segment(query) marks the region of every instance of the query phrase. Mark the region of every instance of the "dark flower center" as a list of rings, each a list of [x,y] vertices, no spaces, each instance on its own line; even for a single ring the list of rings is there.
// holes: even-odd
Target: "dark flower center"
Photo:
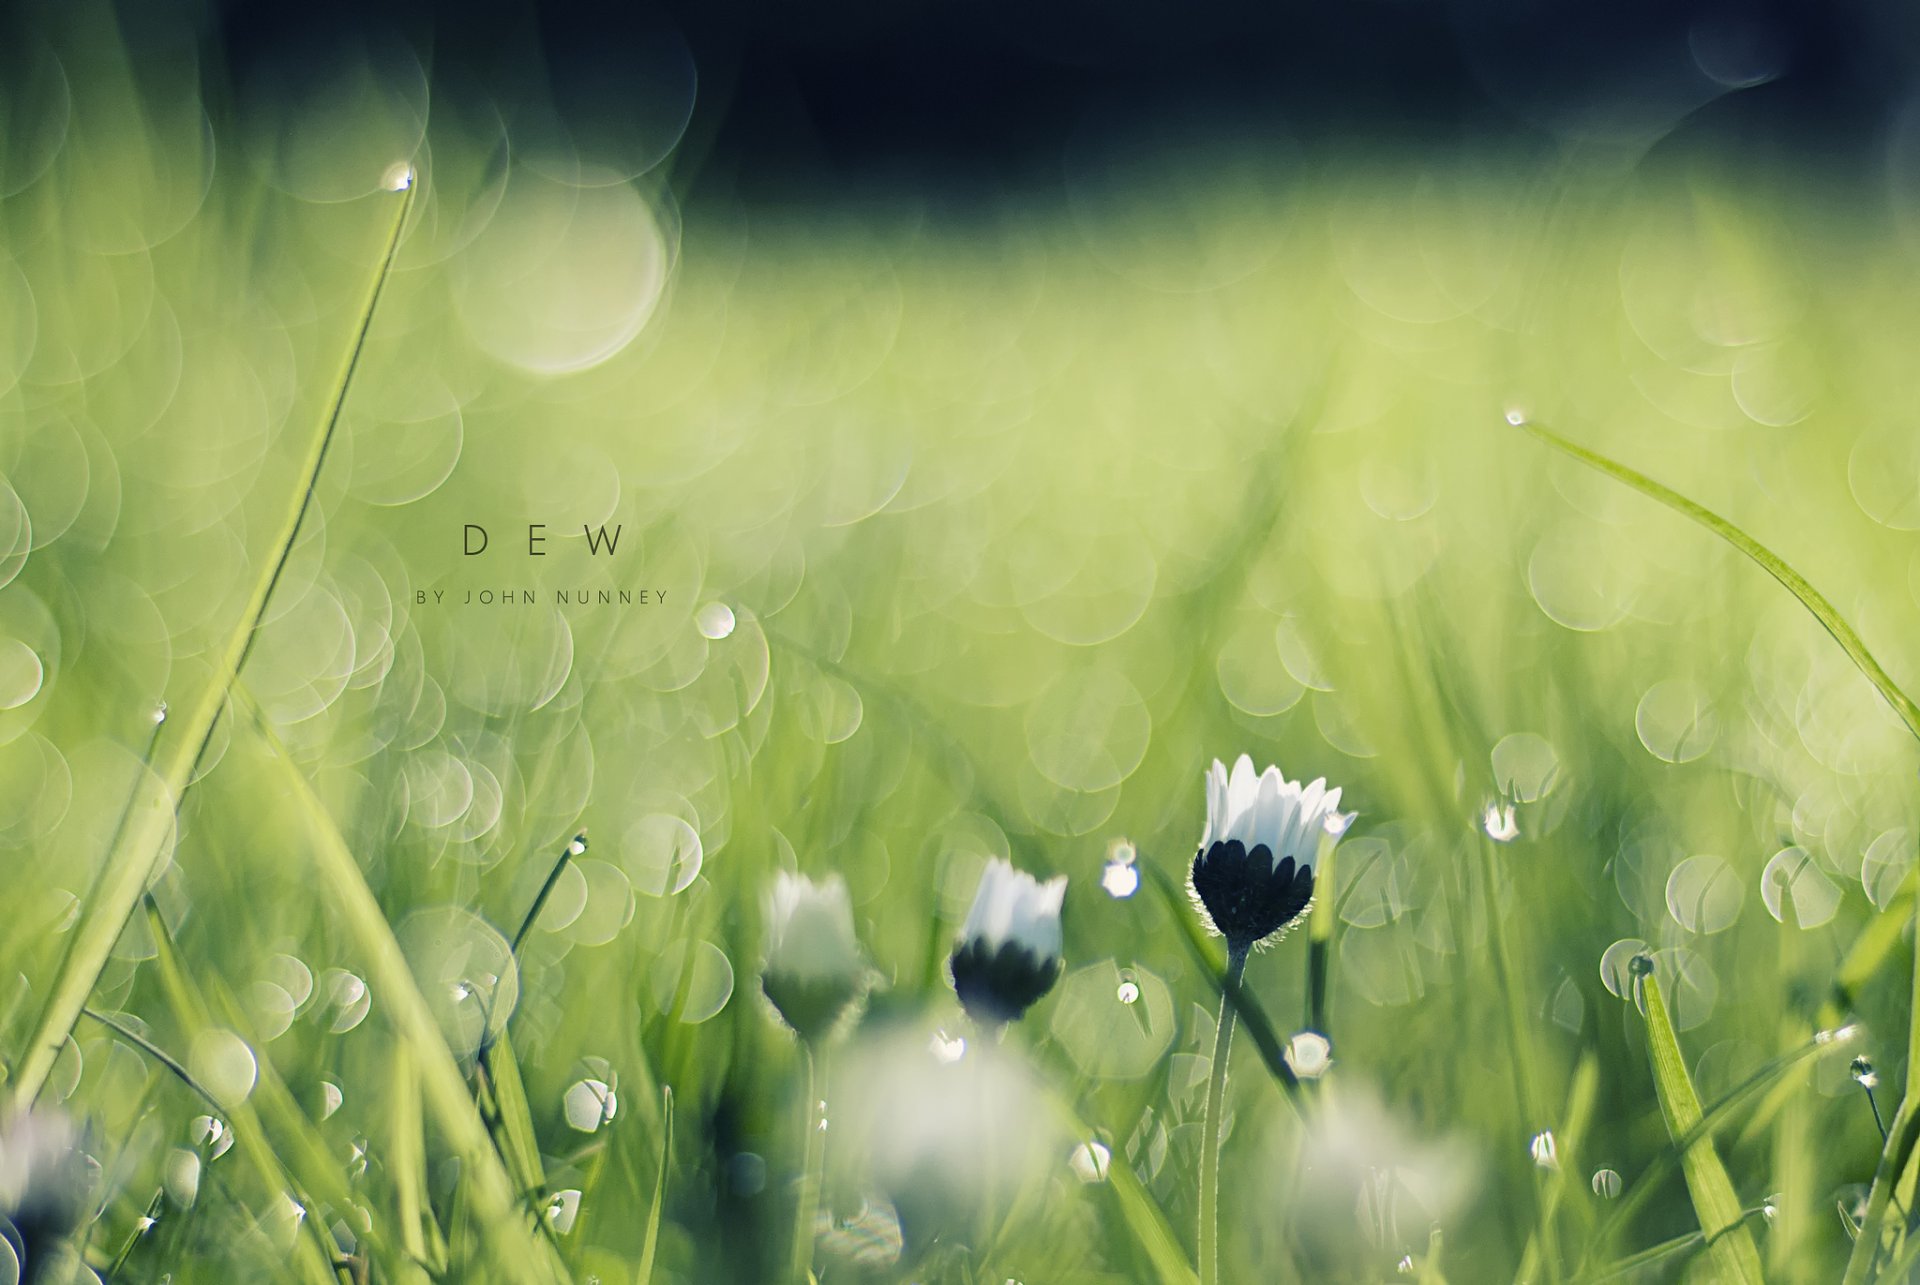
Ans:
[[[1262,843],[1249,851],[1239,839],[1215,843],[1197,853],[1192,868],[1192,886],[1216,929],[1232,944],[1249,946],[1294,923],[1311,902],[1314,888],[1313,869],[1288,856],[1274,863],[1270,848]]]
[[[1044,958],[1011,940],[992,947],[978,939],[966,939],[957,946],[950,959],[950,970],[955,990],[967,1014],[984,1025],[999,1025],[1016,1020],[1054,985],[1063,967],[1059,958]]]

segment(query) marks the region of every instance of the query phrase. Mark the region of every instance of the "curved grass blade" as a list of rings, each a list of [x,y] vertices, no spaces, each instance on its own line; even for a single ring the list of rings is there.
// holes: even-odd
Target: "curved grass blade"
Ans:
[[[1199,1278],[1174,1234],[1164,1212],[1117,1149],[1109,1157],[1106,1182],[1100,1186],[1110,1189],[1120,1209],[1122,1222],[1145,1255],[1161,1285],[1199,1285]],[[1056,1092],[1051,1095],[1057,1118],[1069,1137],[1085,1139],[1095,1136],[1064,1096]]]
[[[215,1104],[215,1114],[231,1124],[236,1147],[268,1190],[280,1190],[296,1201],[304,1212],[317,1208],[314,1197],[273,1148],[251,1093],[238,1102],[219,1103],[201,1084],[188,1080],[197,1093]],[[155,959],[168,1003],[176,1021],[191,1039],[216,1026],[197,987],[192,982],[156,907],[149,898],[144,902],[156,949]],[[302,1213],[293,1250],[301,1279],[334,1285],[333,1246],[321,1220]],[[178,1064],[167,1058],[169,1069]],[[143,1048],[156,1051],[143,1041]]]
[[[288,756],[261,710],[240,689],[237,693],[253,727],[286,782],[288,799],[303,813],[319,885],[333,902],[340,922],[366,962],[369,981],[384,998],[388,1019],[401,1039],[412,1044],[423,1097],[452,1150],[462,1159],[462,1194],[493,1254],[502,1279],[543,1285],[563,1275],[537,1238],[487,1127],[392,930],[355,857],[309,781]]]
[[[416,187],[409,183],[395,209],[384,250],[361,304],[355,331],[302,464],[270,557],[227,641],[218,651],[212,676],[165,743],[156,779],[165,793],[150,806],[130,811],[128,823],[118,832],[69,949],[61,961],[24,1052],[11,1088],[16,1109],[30,1105],[41,1091],[59,1053],[89,999],[119,937],[153,879],[164,840],[234,684],[249,655],[258,628],[308,510],[385,282],[390,274]],[[142,788],[155,778],[142,775]]]
[[[1783,560],[1732,523],[1682,495],[1640,473],[1605,456],[1579,446],[1536,423],[1527,420],[1519,426],[1538,439],[1582,463],[1625,484],[1709,530],[1752,560],[1792,593],[1839,644],[1860,671],[1871,682],[1914,736],[1920,740],[1920,706],[1899,687],[1829,600]]]
[[[1645,1001],[1649,1054],[1657,1097],[1672,1140],[1681,1147],[1681,1166],[1699,1224],[1707,1242],[1714,1279],[1732,1285],[1762,1285],[1764,1276],[1757,1248],[1744,1220],[1745,1214],[1709,1134],[1699,1131],[1705,1115],[1690,1077],[1657,978],[1649,974],[1641,980]]]

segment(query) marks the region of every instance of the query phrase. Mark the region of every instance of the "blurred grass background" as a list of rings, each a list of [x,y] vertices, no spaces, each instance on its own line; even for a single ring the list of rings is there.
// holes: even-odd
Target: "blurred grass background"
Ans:
[[[1654,953],[1703,1097],[1808,1042],[1837,966],[1913,867],[1915,747],[1820,629],[1756,570],[1664,510],[1550,456],[1506,419],[1532,415],[1729,514],[1821,585],[1906,683],[1919,603],[1920,449],[1909,346],[1920,274],[1899,199],[1808,182],[1806,168],[1509,147],[1404,148],[1355,140],[1094,146],[1072,152],[1057,190],[961,203],[850,198],[769,208],[674,182],[673,131],[596,152],[457,97],[427,103],[425,71],[397,52],[215,95],[195,54],[80,21],[11,50],[0,183],[0,842],[10,876],[0,1043],[15,1063],[142,765],[156,701],[190,704],[260,571],[397,201],[382,176],[411,158],[419,188],[319,492],[144,913],[130,923],[90,1005],[180,1059],[230,1109],[217,1113],[119,1031],[83,1019],[43,1095],[88,1124],[103,1175],[85,1257],[103,1279],[280,1280],[305,1220],[378,1279],[489,1280],[496,1269],[367,967],[316,873],[316,824],[245,709],[256,705],[354,853],[464,1067],[507,1013],[465,982],[502,973],[543,1179],[526,1197],[576,1279],[635,1280],[665,1167],[656,1281],[777,1280],[797,1163],[797,1053],[757,995],[761,896],[775,868],[846,874],[881,987],[828,1070],[830,1196],[822,1278],[1054,1282],[1156,1280],[1139,1214],[1074,1148],[1093,1141],[1137,1176],[1185,1248],[1214,996],[1161,902],[1100,891],[1115,840],[1181,879],[1204,819],[1201,770],[1242,750],[1341,785],[1360,816],[1336,863],[1331,1072],[1293,1106],[1242,1042],[1226,1153],[1225,1280],[1567,1279],[1697,1230],[1648,1076],[1643,1017],[1615,993],[1628,954]],[[1846,1061],[1862,1051],[1899,1083],[1910,945],[1903,939],[1855,996],[1863,1037],[1786,1072],[1780,1095],[1732,1115],[1720,1147],[1775,1277],[1835,1280],[1880,1140]],[[1001,1048],[969,1048],[962,1093],[932,1070],[966,1031],[942,969],[978,872],[992,855],[1069,877],[1066,978]],[[1487,939],[1488,897],[1507,926],[1547,1109],[1519,1110]],[[1303,933],[1254,959],[1249,983],[1282,1034],[1306,1025]],[[562,848],[589,833],[513,965],[506,947]],[[526,586],[537,607],[420,606],[417,594]],[[1522,1270],[1544,1184],[1554,1192],[1559,1261]],[[1513,801],[1519,833],[1480,878],[1483,809]],[[1002,1171],[1005,1223],[968,1219],[975,1165]],[[644,605],[555,609],[553,589],[652,590]],[[1570,1130],[1567,1102],[1580,1058],[1598,1071],[1591,1118]],[[1638,1275],[1678,1280],[1701,1249],[1684,1241]],[[617,555],[593,558],[573,530],[620,524]],[[1558,1130],[1558,1179],[1534,1163],[1542,1130]],[[526,523],[547,524],[547,558],[519,556]],[[462,556],[467,522],[492,532],[487,555]]]

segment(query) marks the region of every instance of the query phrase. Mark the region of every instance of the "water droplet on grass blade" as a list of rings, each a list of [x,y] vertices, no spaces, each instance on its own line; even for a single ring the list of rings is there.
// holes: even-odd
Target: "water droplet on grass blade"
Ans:
[[[1087,1141],[1076,1146],[1069,1159],[1069,1164],[1076,1177],[1084,1184],[1093,1184],[1105,1181],[1110,1171],[1111,1157],[1110,1149],[1098,1141]]]
[[[462,906],[443,906],[413,912],[400,926],[396,934],[430,1009],[456,1055],[471,1055],[503,1029],[519,998],[519,970],[506,939],[490,924]]]
[[[1604,1199],[1616,1199],[1623,1189],[1623,1180],[1618,1172],[1610,1168],[1600,1168],[1594,1172],[1591,1182],[1592,1189],[1596,1195]]]

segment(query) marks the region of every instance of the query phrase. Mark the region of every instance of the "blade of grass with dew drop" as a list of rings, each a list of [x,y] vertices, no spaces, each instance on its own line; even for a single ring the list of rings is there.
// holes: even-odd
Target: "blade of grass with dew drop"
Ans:
[[[672,1158],[673,1120],[673,1099],[671,1087],[662,1086],[661,1137],[654,1191],[650,1207],[643,1246],[635,1277],[637,1285],[651,1285],[656,1258],[670,1166]]]
[[[1672,1140],[1681,1147],[1681,1166],[1699,1225],[1705,1234],[1716,1280],[1732,1285],[1758,1285],[1765,1280],[1755,1242],[1744,1221],[1745,1215],[1731,1181],[1715,1149],[1710,1134],[1696,1133],[1705,1116],[1689,1074],[1656,976],[1649,974],[1641,980],[1645,1002],[1649,1057],[1657,1097]]]
[[[1654,480],[1607,457],[1577,445],[1538,424],[1523,420],[1520,426],[1541,441],[1636,490],[1711,531],[1757,563],[1801,602],[1838,644],[1916,738],[1920,740],[1920,707],[1892,678],[1830,601],[1787,563],[1734,524]],[[1912,1053],[1920,1051],[1920,952],[1916,952],[1916,979],[1910,994],[1908,1075],[1903,1095],[1879,1162],[1869,1200],[1868,1221],[1850,1256],[1846,1278],[1849,1285],[1864,1280],[1875,1254],[1891,1186],[1902,1181],[1920,1138],[1920,1070]],[[1916,922],[1920,922],[1920,900],[1915,900]]]
[[[1199,1280],[1163,1211],[1122,1156],[1116,1152],[1109,1157],[1107,1182],[1099,1185],[1110,1188],[1120,1211],[1121,1219],[1148,1260],[1162,1285],[1198,1285]],[[1055,1090],[1050,1096],[1060,1125],[1071,1138],[1083,1139],[1095,1136],[1065,1097]]]
[[[1542,1200],[1544,1221],[1551,1223],[1570,1192],[1577,1212],[1584,1223],[1591,1224],[1591,1211],[1586,1202],[1587,1188],[1584,1182],[1569,1182],[1566,1174],[1581,1172],[1580,1155],[1596,1102],[1599,1080],[1598,1058],[1588,1049],[1576,1068],[1564,1114],[1555,1133],[1556,1163],[1546,1175]],[[1541,1264],[1542,1242],[1537,1230],[1530,1235],[1516,1281],[1537,1280]]]
[[[288,796],[305,818],[309,849],[321,886],[334,903],[340,921],[367,963],[368,979],[383,1000],[389,1021],[400,1037],[413,1045],[425,1102],[463,1166],[461,1193],[507,1280],[544,1283],[565,1276],[531,1226],[468,1087],[381,908],[350,849],[307,778],[291,760],[258,705],[237,688],[248,722],[286,782]]]
[[[1500,877],[1494,840],[1484,835],[1476,835],[1490,955],[1506,1022],[1508,1051],[1515,1091],[1528,1137],[1549,1126],[1549,1118],[1542,1094],[1526,1000],[1500,904]],[[1535,1235],[1539,1242],[1539,1257],[1550,1282],[1559,1280],[1560,1258],[1557,1237],[1548,1207],[1546,1182],[1535,1170]]]
[[[298,1201],[305,1215],[313,1213],[315,1201],[301,1183],[289,1172],[269,1143],[268,1135],[249,1096],[236,1102],[223,1102],[189,1076],[186,1081],[230,1123],[236,1147],[266,1187]],[[150,899],[146,907],[153,929],[162,988],[177,1024],[189,1041],[216,1027],[200,996],[192,984]],[[333,1248],[320,1219],[302,1215],[294,1246],[295,1264],[303,1280],[336,1285]],[[171,1069],[181,1065],[168,1060]]]
[[[1878,971],[1912,924],[1916,886],[1920,884],[1920,868],[1909,870],[1881,910],[1871,917],[1854,939],[1833,978],[1816,1016],[1819,1029],[1829,1032],[1838,1028],[1852,1010],[1859,991]],[[1799,1086],[1784,1080],[1775,1085],[1740,1133],[1736,1146],[1751,1144],[1769,1127]]]
[[[257,1113],[283,1166],[297,1178],[304,1192],[340,1209],[352,1203],[352,1194],[339,1173],[337,1161],[287,1087],[270,1057],[256,1058],[256,1081],[247,1105]],[[173,977],[183,991],[182,1001],[193,1011],[238,1032],[248,1027],[239,1006],[218,976],[209,977],[204,984],[187,972],[178,945],[150,894],[145,900],[145,914],[157,948],[173,961]],[[363,1237],[378,1248],[382,1238],[377,1228],[364,1232]]]
[[[1592,1244],[1603,1247],[1616,1230],[1627,1225],[1677,1166],[1686,1146],[1718,1129],[1742,1103],[1769,1086],[1777,1088],[1786,1081],[1786,1073],[1820,1052],[1826,1045],[1810,1039],[1804,1045],[1778,1057],[1755,1071],[1705,1107],[1701,1121],[1689,1135],[1673,1143],[1646,1166],[1595,1229]]]
[[[1530,420],[1518,425],[1534,437],[1582,463],[1634,489],[1710,531],[1751,559],[1793,594],[1839,644],[1863,675],[1871,682],[1916,739],[1920,739],[1920,706],[1899,687],[1832,603],[1792,567],[1737,526],[1677,492],[1608,457],[1582,447]]]
[[[257,631],[310,505],[385,283],[390,274],[417,185],[410,183],[397,203],[382,254],[363,297],[353,335],[300,468],[276,540],[230,636],[220,648],[208,682],[165,741],[156,776],[140,778],[143,788],[156,781],[163,794],[149,806],[133,809],[111,847],[72,940],[59,965],[10,1087],[16,1109],[30,1105],[41,1091],[59,1053],[91,995],[119,937],[151,883],[176,811],[192,783],[192,775],[248,656]]]

